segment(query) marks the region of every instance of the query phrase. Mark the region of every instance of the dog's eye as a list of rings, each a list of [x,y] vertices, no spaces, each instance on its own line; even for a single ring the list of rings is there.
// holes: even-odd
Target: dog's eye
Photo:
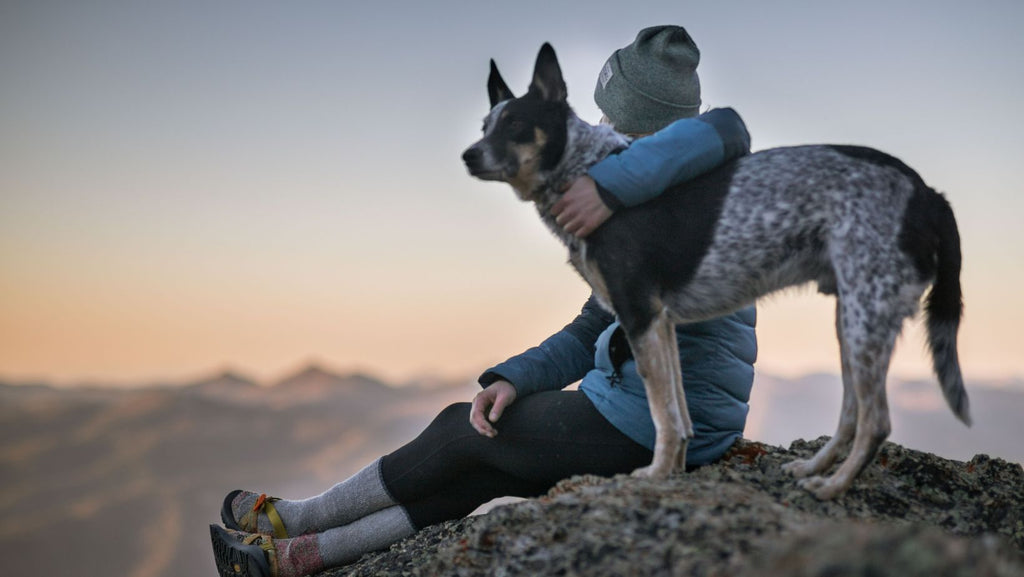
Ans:
[[[512,119],[509,124],[509,128],[511,132],[516,133],[522,131],[525,125],[524,121],[517,119]]]

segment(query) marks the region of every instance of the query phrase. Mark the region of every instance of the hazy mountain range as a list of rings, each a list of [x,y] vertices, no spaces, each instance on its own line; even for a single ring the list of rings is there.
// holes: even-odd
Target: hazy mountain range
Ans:
[[[21,577],[52,575],[149,577],[215,576],[205,526],[217,521],[222,495],[234,488],[258,489],[283,497],[301,497],[317,493],[416,435],[445,404],[470,399],[477,388],[472,382],[421,381],[393,387],[365,375],[338,375],[314,365],[268,386],[230,372],[185,385],[122,389],[96,387],[61,389],[39,384],[0,383],[0,545],[7,552],[3,574]],[[970,430],[959,423],[945,407],[935,382],[893,382],[889,386],[894,425],[893,440],[909,447],[963,460],[980,452],[1024,463],[1024,450],[1018,440],[1024,430],[1024,382],[979,383],[969,387],[975,424]],[[838,376],[814,375],[792,381],[760,375],[755,385],[746,437],[785,446],[795,439],[833,433],[839,410],[840,388]]]

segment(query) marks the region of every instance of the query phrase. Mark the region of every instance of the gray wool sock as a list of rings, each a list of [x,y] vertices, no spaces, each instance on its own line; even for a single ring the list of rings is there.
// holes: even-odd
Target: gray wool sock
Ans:
[[[317,535],[317,545],[325,567],[336,567],[354,562],[365,553],[384,549],[416,532],[404,508],[398,505],[375,512],[347,525],[333,528]]]
[[[291,537],[312,533],[319,533],[332,528],[347,525],[370,514],[396,505],[384,485],[381,472],[381,460],[379,458],[351,477],[335,485],[320,495],[300,500],[278,500],[273,503]],[[236,521],[251,508],[259,495],[243,491],[231,504]],[[260,514],[257,528],[261,532],[272,533],[273,529],[266,515]]]

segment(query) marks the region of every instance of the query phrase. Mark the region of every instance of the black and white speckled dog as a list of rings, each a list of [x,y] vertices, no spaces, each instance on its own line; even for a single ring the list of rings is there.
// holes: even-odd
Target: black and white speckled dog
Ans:
[[[844,394],[837,434],[811,460],[790,462],[785,469],[822,500],[845,492],[891,431],[884,385],[891,353],[905,318],[913,315],[926,288],[932,286],[926,305],[928,339],[934,364],[946,400],[960,421],[971,424],[955,343],[962,311],[959,234],[949,203],[900,160],[869,148],[825,145],[770,149],[743,157],[634,208],[621,210],[583,241],[565,232],[549,213],[564,187],[602,157],[629,144],[625,137],[604,126],[592,126],[579,119],[567,105],[565,84],[553,49],[545,43],[539,54],[528,94],[515,99],[492,61],[488,89],[492,109],[484,122],[484,137],[464,152],[463,159],[473,177],[510,183],[522,200],[534,202],[543,220],[569,249],[570,262],[622,323],[645,385],[656,430],[656,444],[652,463],[633,474],[659,478],[683,468],[687,441],[694,435],[683,392],[674,324],[703,320],[732,312],[773,291],[813,281],[822,293],[837,295],[836,329],[840,343]],[[848,449],[848,457],[832,476],[821,476]]]

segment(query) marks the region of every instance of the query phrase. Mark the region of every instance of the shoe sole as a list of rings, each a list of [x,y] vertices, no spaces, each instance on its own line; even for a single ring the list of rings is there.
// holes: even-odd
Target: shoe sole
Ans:
[[[238,489],[227,494],[222,505],[221,515],[222,523],[229,529],[238,530],[242,530],[242,529],[234,518],[234,514],[232,508],[232,503],[235,497],[243,491]]]
[[[259,546],[243,544],[225,530],[216,525],[210,525],[210,531],[215,560],[218,572],[221,577],[271,577],[271,571],[264,552]]]

